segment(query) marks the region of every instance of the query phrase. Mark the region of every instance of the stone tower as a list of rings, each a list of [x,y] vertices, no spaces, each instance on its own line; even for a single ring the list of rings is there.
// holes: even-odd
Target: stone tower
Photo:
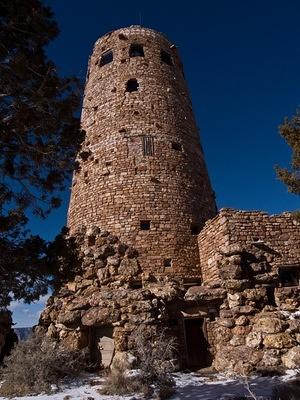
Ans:
[[[142,269],[157,274],[166,274],[182,278],[200,278],[197,236],[205,221],[216,214],[216,206],[205,163],[181,62],[176,47],[158,32],[139,26],[132,26],[108,33],[96,42],[89,64],[82,114],[82,126],[86,133],[86,138],[78,158],[80,169],[74,174],[68,220],[71,235],[82,225],[88,226],[97,225],[119,237],[122,241],[138,250]]]

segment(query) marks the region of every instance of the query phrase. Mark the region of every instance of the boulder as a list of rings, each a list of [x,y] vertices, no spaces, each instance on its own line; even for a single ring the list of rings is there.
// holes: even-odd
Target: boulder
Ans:
[[[89,310],[85,312],[81,320],[83,325],[88,326],[98,325],[99,326],[106,326],[116,322],[120,320],[121,315],[120,311],[112,308],[93,307]]]
[[[252,328],[252,327],[248,325],[246,326],[237,326],[232,329],[232,331],[233,335],[244,336],[248,335]]]
[[[292,319],[294,320],[289,320],[288,323],[288,327],[287,331],[291,333],[300,333],[300,320],[298,319]]]
[[[217,326],[213,329],[213,332],[215,337],[216,343],[225,343],[230,341],[233,335],[231,331],[232,330],[226,327],[222,326],[215,325]]]
[[[261,366],[270,367],[275,367],[281,364],[280,350],[271,349],[269,350],[264,350],[263,355],[263,357],[261,361]]]
[[[248,279],[227,279],[222,282],[222,285],[225,289],[233,291],[238,292],[242,291],[251,286],[251,281]]]
[[[282,333],[272,334],[268,335],[264,338],[263,343],[266,348],[271,348],[278,349],[289,348],[293,347],[294,341],[290,334],[285,332],[286,333]]]
[[[58,315],[58,320],[57,318],[58,323],[60,323],[66,326],[67,327],[72,327],[77,326],[80,324],[81,318],[81,311],[79,310],[75,310],[77,311],[67,311]]]
[[[231,347],[233,346],[225,346],[220,349],[216,352],[215,359],[213,365],[216,370],[220,372],[225,372],[232,375],[235,374],[241,375],[243,376],[249,374],[254,371],[256,367],[261,360],[263,355],[262,351],[250,348],[246,346],[240,345],[242,346]]]
[[[242,270],[240,265],[232,264],[227,264],[229,265],[222,266],[219,270],[219,272],[221,279],[240,279],[242,276]]]
[[[250,332],[247,336],[245,341],[247,346],[251,348],[260,348],[263,338],[262,333],[260,332]]]
[[[236,293],[232,294],[228,293],[227,295],[228,305],[230,309],[235,308],[233,307],[237,307],[241,305],[242,305],[242,297],[241,293]]]
[[[121,365],[125,366],[127,369],[131,369],[134,368],[137,361],[136,357],[134,355],[127,351],[116,351],[115,353],[111,364],[110,367],[112,370],[116,368]]]
[[[225,290],[221,288],[211,288],[207,286],[191,286],[187,291],[185,295],[185,300],[190,301],[196,301],[203,300],[210,301],[219,300],[225,298],[226,294],[226,290]]]
[[[243,315],[240,316],[235,320],[235,324],[238,326],[244,326],[248,324],[249,322],[249,318],[247,316]]]
[[[226,245],[219,248],[219,253],[223,255],[229,257],[238,254],[238,255],[243,253],[244,249],[243,248],[239,243],[234,243],[236,244]]]
[[[233,319],[229,318],[218,318],[216,321],[218,325],[224,326],[225,327],[230,328],[234,327],[235,323]]]
[[[140,271],[140,268],[138,262],[135,258],[131,258],[127,257],[129,258],[124,258],[121,262],[118,271],[119,274],[125,277],[132,277],[137,276]]]
[[[290,349],[287,353],[282,356],[282,361],[285,367],[291,369],[299,368],[300,366],[300,346],[298,346]]]
[[[272,318],[271,316],[269,317],[262,317],[257,319],[253,327],[253,330],[258,332],[269,333],[278,333],[283,332],[285,326],[282,320],[281,320],[277,318]]]

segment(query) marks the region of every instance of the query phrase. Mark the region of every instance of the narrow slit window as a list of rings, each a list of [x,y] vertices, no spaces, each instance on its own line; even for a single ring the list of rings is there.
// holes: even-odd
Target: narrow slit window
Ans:
[[[110,50],[106,51],[106,52],[102,54],[100,61],[100,67],[101,67],[112,62],[113,60],[113,54],[112,50]]]
[[[144,54],[143,45],[136,43],[132,43],[129,50],[129,56],[132,57],[144,57]]]
[[[151,226],[150,220],[143,220],[141,221],[140,222],[140,230],[150,230],[150,224]]]
[[[160,53],[161,59],[161,61],[171,66],[173,65],[173,63],[172,58],[170,54],[163,50],[161,50],[161,55]]]
[[[172,149],[178,151],[182,152],[183,148],[182,149],[182,144],[177,142],[172,142]]]
[[[139,84],[137,80],[135,79],[131,79],[127,81],[126,86],[126,92],[133,92],[138,90],[139,86]]]
[[[154,138],[151,136],[144,136],[142,139],[143,152],[143,156],[153,156],[154,154]]]
[[[191,227],[191,234],[193,235],[197,235],[199,234],[201,229],[199,224],[196,224],[192,223],[190,229]]]

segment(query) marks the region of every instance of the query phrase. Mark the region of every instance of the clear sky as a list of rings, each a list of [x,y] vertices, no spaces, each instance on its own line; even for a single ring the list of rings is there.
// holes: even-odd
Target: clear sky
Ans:
[[[200,131],[211,181],[217,196],[218,207],[230,207],[240,209],[264,210],[272,214],[300,208],[300,198],[288,193],[284,185],[275,178],[274,165],[288,166],[290,161],[290,150],[278,133],[278,126],[286,116],[292,115],[300,104],[300,4],[299,0],[213,0],[183,1],[159,0],[144,1],[129,0],[125,1],[73,0],[46,0],[53,10],[61,31],[59,37],[49,46],[48,53],[57,65],[61,74],[78,76],[84,79],[88,60],[94,42],[108,31],[139,23],[162,32],[179,48],[192,99],[194,111]],[[45,221],[32,220],[30,224],[32,230],[47,239],[52,239],[65,223],[69,195],[68,191],[64,195],[64,205]],[[14,304],[14,318],[19,326],[28,326],[37,321],[36,316],[44,303],[40,302],[31,307]]]

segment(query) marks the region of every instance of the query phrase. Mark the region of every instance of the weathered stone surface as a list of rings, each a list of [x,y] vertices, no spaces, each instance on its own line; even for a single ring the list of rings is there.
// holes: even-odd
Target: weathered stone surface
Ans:
[[[227,296],[228,301],[228,305],[230,309],[237,307],[243,304],[242,295],[241,293],[233,293],[235,294],[228,293]]]
[[[298,319],[292,319],[294,320],[289,320],[288,323],[288,332],[293,333],[300,333],[300,320]]]
[[[58,317],[57,321],[68,327],[68,326],[72,326],[76,325],[80,322],[81,318],[81,311],[79,310],[75,311],[68,311],[64,313],[58,315]]]
[[[118,270],[119,274],[124,275],[122,276],[127,277],[136,276],[140,270],[139,265],[137,260],[132,258],[124,258],[121,262]]]
[[[253,327],[253,330],[258,332],[269,333],[278,333],[283,332],[284,328],[284,324],[283,324],[282,320],[278,319],[279,318],[266,317],[262,317],[258,319],[257,319]]]
[[[122,351],[119,351],[115,352],[113,360],[110,367],[112,370],[119,367],[121,365],[123,365],[129,369],[130,369],[134,368],[137,361],[136,357],[132,354],[129,352]]]
[[[282,356],[282,361],[285,367],[289,368],[290,369],[299,368],[300,366],[300,346],[298,346],[290,349],[287,353]]]
[[[225,343],[229,341],[232,337],[233,335],[230,329],[226,327],[221,326],[217,326],[214,330],[214,332],[215,338],[217,343]]]
[[[241,243],[232,243],[234,244],[224,246],[218,249],[218,250],[222,255],[227,256],[239,255],[240,254],[243,252],[243,247],[239,244]]]
[[[103,326],[117,322],[119,320],[121,315],[119,310],[115,310],[115,309],[95,307],[90,309],[83,314],[82,320],[82,324],[88,326],[96,325],[100,326],[103,325]]]
[[[261,332],[250,332],[247,336],[245,340],[248,347],[255,348],[260,348],[260,347],[262,343],[263,337]]]
[[[256,367],[261,360],[263,355],[261,351],[250,348],[246,346],[238,346],[234,347],[230,346],[224,347],[216,353],[214,362],[213,364],[216,370],[226,372],[230,374],[246,375],[252,372]]]
[[[291,334],[285,333],[276,333],[278,334],[268,335],[264,338],[263,343],[266,348],[273,348],[278,349],[289,348],[293,346],[294,341],[290,335]]]
[[[270,367],[278,366],[281,364],[281,360],[280,351],[278,350],[272,349],[270,350],[264,350],[263,355],[263,357],[261,361],[261,365],[263,366]]]
[[[238,326],[243,326],[248,324],[249,322],[249,320],[247,316],[243,315],[239,316],[235,321],[235,324]]]
[[[237,335],[246,337],[250,331],[251,331],[252,327],[248,325],[249,326],[235,326],[232,330],[233,335]]]
[[[209,287],[203,286],[194,286],[189,288],[185,296],[185,300],[193,301],[202,300],[211,301],[215,300],[222,299],[226,296],[226,292],[225,290],[220,288],[216,288],[214,289]]]
[[[240,279],[242,276],[242,270],[240,265],[232,264],[227,264],[229,265],[222,266],[219,271],[221,279]]]
[[[233,319],[227,318],[220,318],[216,320],[217,324],[222,326],[230,328],[234,327],[235,323]]]

